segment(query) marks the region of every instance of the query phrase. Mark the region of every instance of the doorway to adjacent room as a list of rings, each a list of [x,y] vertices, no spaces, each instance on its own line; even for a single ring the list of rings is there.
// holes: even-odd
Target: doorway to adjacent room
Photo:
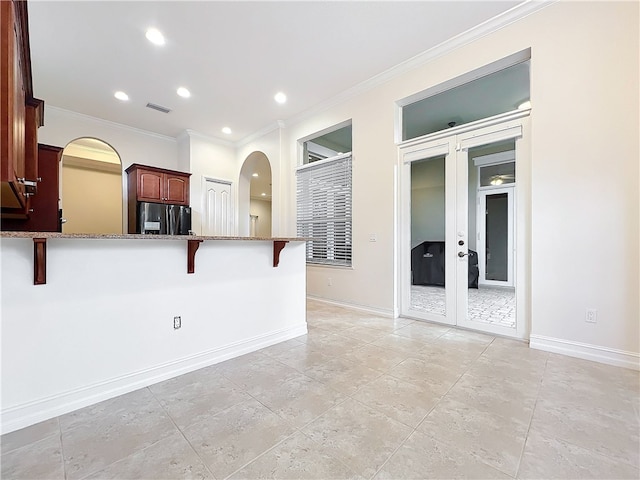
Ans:
[[[123,221],[123,195],[122,166],[120,157],[114,148],[100,139],[84,137],[71,141],[64,149],[61,165],[60,200],[63,233],[81,233],[122,234],[124,226]]]

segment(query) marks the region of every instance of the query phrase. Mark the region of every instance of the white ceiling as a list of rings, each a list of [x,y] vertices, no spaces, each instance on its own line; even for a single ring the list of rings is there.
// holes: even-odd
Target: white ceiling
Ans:
[[[90,2],[30,1],[28,5],[34,94],[50,105],[173,137],[188,129],[213,137],[234,142],[293,117],[523,2],[501,1],[325,2],[186,2],[182,1]],[[143,33],[150,26],[160,29],[168,41],[160,48],[147,41]],[[146,108],[147,102],[169,107],[172,113],[165,114]],[[193,93],[190,99],[179,98],[174,91],[183,85]],[[112,96],[117,89],[128,93],[130,101],[123,104]],[[272,96],[282,90],[289,98],[285,105],[276,104]],[[225,125],[234,130],[230,136],[220,133]]]

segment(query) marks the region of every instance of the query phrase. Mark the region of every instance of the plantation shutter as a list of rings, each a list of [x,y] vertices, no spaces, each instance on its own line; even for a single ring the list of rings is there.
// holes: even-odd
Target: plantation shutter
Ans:
[[[352,155],[348,153],[301,166],[297,170],[297,236],[310,238],[306,246],[307,263],[346,266],[351,266],[352,248]]]

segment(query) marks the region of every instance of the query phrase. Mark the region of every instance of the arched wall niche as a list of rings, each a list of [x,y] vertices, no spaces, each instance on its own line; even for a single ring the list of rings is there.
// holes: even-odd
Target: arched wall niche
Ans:
[[[238,232],[240,236],[272,237],[272,173],[270,161],[262,151],[254,151],[245,158],[240,173],[238,192]]]
[[[65,220],[62,226],[63,233],[77,233],[120,234],[124,233],[122,160],[119,153],[108,143],[96,137],[79,137],[68,143],[64,148],[60,176],[60,193],[62,216]]]

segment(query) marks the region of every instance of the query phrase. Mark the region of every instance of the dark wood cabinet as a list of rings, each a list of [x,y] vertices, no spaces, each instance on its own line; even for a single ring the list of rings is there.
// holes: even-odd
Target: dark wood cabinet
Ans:
[[[129,175],[135,174],[135,179],[129,177],[129,181],[132,185],[135,181],[136,187],[136,201],[145,201],[150,202],[163,203],[164,199],[163,184],[163,173],[141,168],[136,168],[135,172],[129,173],[128,169],[127,171]]]
[[[133,164],[125,170],[128,176],[128,233],[136,233],[137,202],[147,202],[189,206],[190,173],[181,172],[137,164]]]
[[[189,178],[191,174],[135,164],[126,169],[128,176],[128,188],[129,198],[134,196],[137,201],[182,205],[189,206]]]
[[[38,182],[37,141],[37,128],[42,125],[44,103],[40,100],[33,98],[28,32],[27,1],[0,1],[0,177],[2,218],[28,218],[31,197],[37,194]]]
[[[170,174],[166,174],[163,184],[165,187],[165,203],[189,206],[189,176]]]
[[[15,219],[1,218],[1,229],[7,231],[48,232],[61,232],[61,223],[59,205],[59,181],[60,163],[62,156],[63,148],[39,144],[37,157],[38,161],[38,172],[41,177],[38,187],[37,195],[30,198],[29,214],[27,219]]]

